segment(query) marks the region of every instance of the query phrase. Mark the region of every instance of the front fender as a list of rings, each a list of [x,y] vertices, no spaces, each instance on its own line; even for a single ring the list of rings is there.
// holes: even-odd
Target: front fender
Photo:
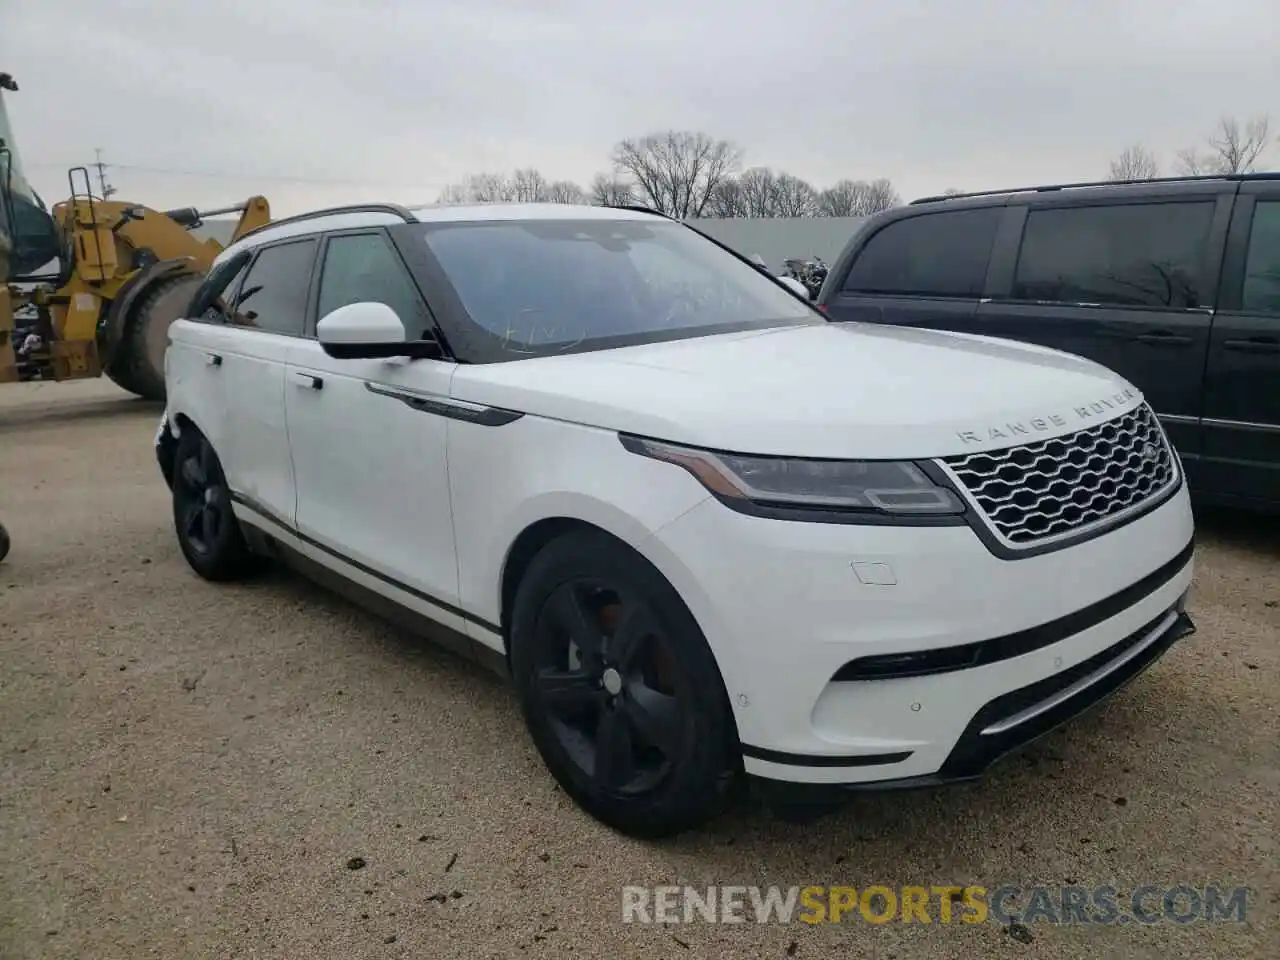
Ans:
[[[526,416],[506,426],[490,428],[466,424],[450,425],[448,456],[459,574],[459,595],[463,607],[494,624],[501,620],[503,572],[514,545],[524,531],[541,521],[559,519],[575,520],[602,529],[645,555],[651,535],[711,495],[685,469],[628,452],[613,431]]]

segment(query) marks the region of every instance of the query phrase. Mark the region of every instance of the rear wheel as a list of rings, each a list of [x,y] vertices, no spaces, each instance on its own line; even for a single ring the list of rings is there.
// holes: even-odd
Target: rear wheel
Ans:
[[[168,343],[168,329],[172,323],[183,316],[203,278],[193,273],[162,279],[143,297],[129,320],[112,360],[106,372],[111,379],[123,388],[149,400],[165,399],[164,358]]]
[[[567,535],[549,544],[531,563],[517,591],[511,618],[511,662],[527,725],[545,763],[566,792],[591,815],[622,832],[636,836],[661,837],[695,827],[716,816],[728,802],[738,769],[732,717],[717,664],[697,625],[677,594],[656,569],[626,546],[601,533],[586,532]]]
[[[190,566],[203,578],[213,581],[225,581],[247,578],[259,569],[262,561],[249,550],[231,506],[230,492],[217,457],[207,438],[189,426],[182,433],[176,450],[173,488],[173,511],[175,528],[181,549]]]

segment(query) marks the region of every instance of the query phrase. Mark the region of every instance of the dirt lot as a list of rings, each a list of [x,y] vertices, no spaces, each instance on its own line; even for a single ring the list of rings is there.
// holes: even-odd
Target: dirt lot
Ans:
[[[622,839],[584,817],[555,789],[522,730],[512,696],[501,683],[291,576],[277,574],[251,586],[215,587],[196,579],[179,556],[170,528],[167,497],[149,446],[159,411],[97,383],[0,388],[0,515],[15,543],[0,573],[0,951],[3,957],[624,957],[1280,957],[1280,696],[1280,525],[1218,515],[1201,517],[1202,542],[1192,610],[1201,630],[1111,703],[1002,765],[974,788],[861,799],[844,813],[805,827],[777,823],[749,801],[707,832],[656,845]],[[1109,926],[868,924],[855,915],[839,925],[623,925],[620,887],[629,884],[1018,884],[1112,884],[1121,890],[1180,882],[1249,887],[1248,922]]]

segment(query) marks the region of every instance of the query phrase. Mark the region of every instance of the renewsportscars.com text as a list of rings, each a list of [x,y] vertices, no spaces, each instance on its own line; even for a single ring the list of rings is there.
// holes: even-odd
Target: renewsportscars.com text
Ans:
[[[624,923],[826,923],[856,921],[871,923],[1034,923],[1103,925],[1137,923],[1245,922],[1248,895],[1244,887],[1226,888],[1213,885],[1142,885],[1125,893],[1113,885],[1055,887],[1004,885],[997,887],[945,885],[919,886],[767,886],[630,886],[622,888],[622,918]]]

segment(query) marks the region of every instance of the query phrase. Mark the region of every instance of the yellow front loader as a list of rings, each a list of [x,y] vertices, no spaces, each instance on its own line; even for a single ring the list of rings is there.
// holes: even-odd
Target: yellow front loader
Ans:
[[[202,240],[189,232],[208,216],[240,212],[232,240],[271,221],[269,203],[261,195],[223,209],[200,211],[194,208],[160,211],[138,204],[95,198],[87,168],[75,167],[68,172],[69,198],[47,210],[24,176],[3,104],[4,91],[18,90],[10,75],[0,73],[0,383],[41,379],[64,380],[107,375],[123,388],[148,399],[164,399],[163,365],[169,325],[181,316],[223,245],[212,239]]]

